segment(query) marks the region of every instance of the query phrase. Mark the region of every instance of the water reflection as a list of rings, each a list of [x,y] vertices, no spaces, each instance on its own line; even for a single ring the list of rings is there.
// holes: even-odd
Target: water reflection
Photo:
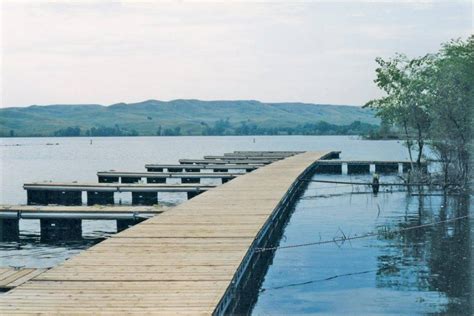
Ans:
[[[472,248],[471,223],[468,219],[437,224],[430,227],[407,231],[389,236],[383,236],[388,243],[382,254],[378,256],[379,267],[390,266],[394,269],[380,269],[377,274],[377,287],[394,289],[398,291],[430,291],[437,292],[445,296],[447,300],[440,311],[451,315],[472,314],[472,303],[474,299],[472,291],[472,273],[474,268],[471,255]],[[418,207],[418,216],[406,216],[404,221],[394,224],[400,229],[421,225],[437,221],[445,221],[450,219],[469,215],[469,196],[449,197],[443,194],[438,208],[424,206],[427,197],[417,195]]]
[[[445,196],[439,192],[398,192],[394,190],[374,196],[368,188],[354,188],[350,186],[331,186],[313,183],[308,188],[298,203],[280,242],[282,246],[292,245],[347,236],[363,235],[372,232],[380,232],[377,236],[348,241],[300,248],[278,249],[261,286],[257,301],[253,309],[253,314],[426,314],[471,315],[473,311],[473,264],[472,241],[474,234],[472,217],[404,231],[400,230],[468,215],[472,216],[472,203],[469,196]]]

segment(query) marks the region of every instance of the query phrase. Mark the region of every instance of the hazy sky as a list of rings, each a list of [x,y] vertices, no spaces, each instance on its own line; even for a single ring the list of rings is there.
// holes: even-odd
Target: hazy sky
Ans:
[[[2,70],[2,107],[62,103],[88,103],[111,104],[121,102],[135,102],[150,99],[168,100],[181,98],[214,99],[255,99],[263,101],[299,101],[304,102],[359,105],[380,94],[373,83],[376,56],[388,57],[399,51],[414,56],[436,51],[440,43],[459,36],[465,38],[472,33],[473,14],[472,1],[339,1],[197,2],[179,1],[157,2],[55,1],[1,1],[2,5]]]

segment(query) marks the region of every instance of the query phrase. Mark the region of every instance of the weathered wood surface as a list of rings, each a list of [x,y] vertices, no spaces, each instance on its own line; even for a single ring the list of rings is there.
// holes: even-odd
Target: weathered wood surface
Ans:
[[[46,206],[37,205],[39,206],[29,205],[0,205],[0,212],[14,212],[37,213],[47,212],[50,213],[132,213],[136,212],[141,213],[162,213],[169,208],[165,206],[103,206],[99,205],[89,206],[62,206],[58,205],[50,206],[52,205]]]
[[[178,314],[211,315],[228,287],[234,275],[258,233],[292,185],[302,173],[321,157],[323,153],[303,153],[268,165],[200,195],[162,214],[121,232],[19,287],[0,297],[0,314],[49,314],[53,313],[136,314],[174,315]]]
[[[0,290],[8,290],[18,286],[46,271],[47,269],[22,268],[18,269],[9,267],[0,267]]]
[[[148,218],[161,213],[170,208],[161,205],[149,206],[103,206],[99,205],[89,206],[58,206],[60,205],[49,206],[37,205],[39,206],[25,205],[0,205],[0,219],[43,219],[47,218],[52,219],[68,218],[85,219],[105,219],[144,218]]]

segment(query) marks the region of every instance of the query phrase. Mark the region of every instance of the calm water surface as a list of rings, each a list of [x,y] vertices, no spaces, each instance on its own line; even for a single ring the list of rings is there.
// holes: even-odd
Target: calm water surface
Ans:
[[[311,183],[297,204],[280,242],[282,246],[329,239],[377,231],[386,232],[377,237],[366,238],[343,243],[277,250],[260,289],[257,301],[253,309],[254,315],[291,314],[347,314],[351,315],[386,314],[473,314],[473,254],[472,243],[474,233],[472,220],[462,220],[397,234],[386,233],[392,230],[473,213],[472,202],[467,198],[430,195],[422,197],[401,192],[388,192],[374,196],[363,189],[348,186]],[[145,163],[175,163],[181,158],[195,158],[237,150],[341,150],[343,159],[406,159],[406,149],[397,141],[366,141],[340,136],[281,136],[277,137],[165,137],[93,138],[92,145],[88,138],[28,138],[0,139],[0,204],[26,204],[26,194],[21,187],[24,182],[44,180],[97,182],[96,172],[107,170],[145,171]],[[0,243],[0,266],[52,267],[114,233],[116,224],[112,221],[83,221],[84,240],[80,242],[48,244],[39,241],[39,221],[21,220],[21,238],[19,243]],[[182,195],[165,195],[167,203],[177,203],[183,201]],[[349,176],[331,176],[331,179],[347,179]],[[322,174],[314,178],[326,178]]]
[[[360,236],[377,231],[378,236],[341,242],[276,250],[273,261],[259,290],[258,298],[253,310],[253,315],[296,314],[344,315],[415,315],[473,315],[474,295],[474,253],[473,249],[474,231],[474,220],[466,219],[395,233],[401,229],[437,222],[467,215],[474,217],[474,204],[468,197],[450,197],[430,191],[428,196],[418,196],[416,192],[385,192],[374,196],[368,189],[342,185],[311,183],[297,204],[281,239],[280,246],[296,245],[327,240],[331,242],[335,238]],[[330,176],[316,175],[313,179],[370,180],[366,177]],[[387,177],[382,177],[383,181],[392,181]]]

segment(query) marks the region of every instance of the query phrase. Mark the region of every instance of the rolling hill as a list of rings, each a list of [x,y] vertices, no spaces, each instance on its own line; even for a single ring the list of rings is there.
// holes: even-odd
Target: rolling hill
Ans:
[[[175,134],[186,135],[248,134],[292,133],[305,125],[317,124],[321,129],[328,128],[322,121],[336,126],[348,125],[359,120],[366,128],[379,123],[371,111],[354,106],[295,103],[265,103],[251,100],[235,101],[217,101],[183,100],[164,101],[150,100],[143,102],[126,104],[120,103],[107,106],[93,104],[32,106],[0,109],[0,136],[71,136],[79,131],[80,135],[102,135],[99,133],[121,133],[125,135],[171,135]]]

